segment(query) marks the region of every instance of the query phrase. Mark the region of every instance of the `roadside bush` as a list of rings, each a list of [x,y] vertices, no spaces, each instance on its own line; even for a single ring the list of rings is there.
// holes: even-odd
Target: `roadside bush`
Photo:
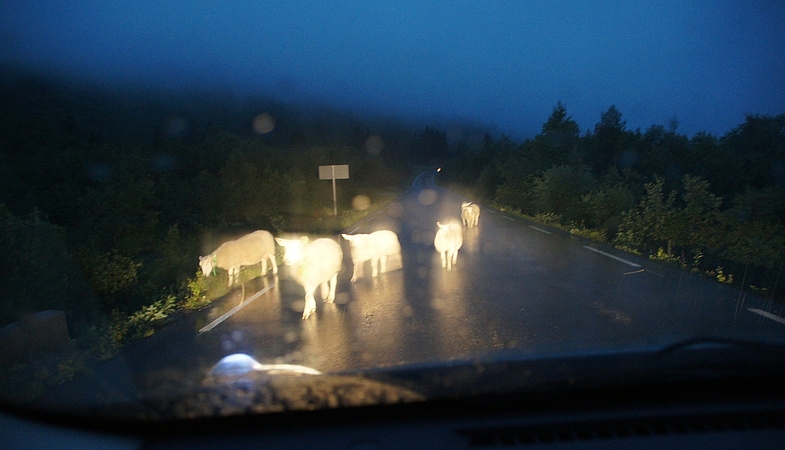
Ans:
[[[64,238],[65,230],[44,220],[36,210],[28,219],[21,219],[12,214],[5,206],[0,205],[0,265],[3,269],[3,275],[0,279],[0,326],[15,321],[22,315],[52,309],[65,311],[70,322],[82,316],[92,315],[96,309],[95,300],[73,259],[70,255]]]
[[[189,310],[198,310],[210,304],[214,298],[209,295],[209,284],[207,279],[201,271],[197,271],[194,278],[190,279],[187,283],[183,300],[181,304],[184,309]]]
[[[163,298],[138,310],[132,314],[124,317],[119,311],[113,311],[112,316],[112,320],[111,331],[114,342],[120,346],[132,340],[150,336],[154,333],[156,328],[173,312],[177,309],[177,298],[173,295],[168,295]]]

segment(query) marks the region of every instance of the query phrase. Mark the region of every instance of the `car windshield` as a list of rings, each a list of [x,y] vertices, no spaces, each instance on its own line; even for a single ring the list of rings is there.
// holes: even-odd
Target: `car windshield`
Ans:
[[[442,394],[459,397],[522,388],[503,381],[518,362],[530,376],[538,361],[569,356],[629,355],[700,343],[785,344],[784,274],[785,245],[785,9],[777,2],[413,2],[235,2],[85,1],[33,0],[0,4],[0,261],[0,404],[38,411],[81,412],[151,420],[426,401]],[[610,364],[586,377],[593,383],[617,383]],[[474,376],[446,378],[454,367],[472,368]]]

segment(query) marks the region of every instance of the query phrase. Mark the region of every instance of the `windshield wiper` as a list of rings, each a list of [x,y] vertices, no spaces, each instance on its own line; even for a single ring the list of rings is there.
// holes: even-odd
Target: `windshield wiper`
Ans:
[[[734,338],[730,338],[711,336],[705,336],[701,337],[694,337],[678,341],[667,345],[656,352],[655,358],[659,359],[667,357],[675,353],[686,350],[691,351],[699,350],[718,349],[730,350],[733,349],[774,350],[785,351],[785,344],[769,342],[770,341],[749,340]]]

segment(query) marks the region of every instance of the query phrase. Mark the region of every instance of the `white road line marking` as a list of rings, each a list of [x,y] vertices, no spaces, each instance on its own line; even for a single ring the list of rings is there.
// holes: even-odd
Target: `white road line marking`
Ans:
[[[350,235],[355,233],[356,231],[360,229],[359,225],[358,227],[355,228],[347,233],[347,234],[351,234]]]
[[[511,221],[515,221],[516,219],[511,217],[505,216],[507,215],[502,215],[502,217],[506,219]]]
[[[776,315],[756,308],[748,308],[748,311],[758,314],[762,316],[780,323],[785,324],[785,318]]]
[[[199,334],[209,331],[227,319],[254,300],[262,295],[274,287],[277,283],[273,283],[273,284],[263,289],[239,304],[219,317],[209,324],[199,330]]]
[[[613,259],[634,267],[641,267],[640,265],[624,259],[618,257],[592,247],[587,246],[583,246],[583,248],[590,250],[602,255]]]
[[[375,217],[373,216],[371,218],[370,216],[367,220],[366,218],[366,222],[371,222]]]
[[[552,232],[546,230],[533,226],[530,225],[529,227],[533,229],[548,235],[552,234]]]

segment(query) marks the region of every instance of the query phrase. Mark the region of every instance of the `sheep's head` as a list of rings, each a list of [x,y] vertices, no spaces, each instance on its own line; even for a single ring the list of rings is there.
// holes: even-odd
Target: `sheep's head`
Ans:
[[[289,265],[294,265],[300,263],[304,256],[304,249],[309,243],[309,239],[307,236],[303,236],[298,239],[293,239],[275,238],[279,245],[283,246],[284,252],[284,264]]]
[[[206,276],[210,276],[214,269],[215,265],[215,259],[212,255],[205,256],[199,256],[199,264],[201,268],[204,275]]]
[[[354,235],[342,234],[342,237],[349,242],[352,247],[365,245],[365,244],[368,239],[369,234],[362,234]]]

